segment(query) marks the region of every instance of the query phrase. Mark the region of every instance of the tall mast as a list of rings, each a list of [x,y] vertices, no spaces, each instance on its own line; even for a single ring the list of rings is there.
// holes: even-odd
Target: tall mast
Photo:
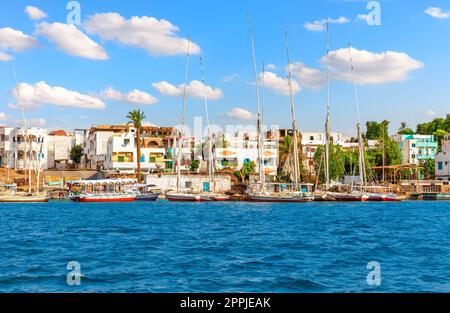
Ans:
[[[296,120],[295,107],[293,90],[292,85],[291,66],[288,39],[288,32],[286,28],[285,32],[286,52],[287,56],[288,68],[288,81],[290,94],[291,104],[292,124],[294,147],[294,181],[296,185],[300,182],[299,167],[298,143],[298,133],[296,124]]]
[[[31,174],[32,170],[31,170],[32,148],[32,143],[31,138],[28,133],[28,125],[27,120],[25,114],[24,107],[21,96],[17,74],[14,63],[15,62],[11,61],[12,68],[16,84],[16,89],[19,106],[21,110],[22,115],[25,129],[24,138],[25,136],[25,146],[26,148],[26,143],[29,143],[28,152],[29,154],[27,158],[27,153],[25,153],[25,158],[26,160],[25,164],[28,164],[29,169],[28,170],[28,193],[31,194]]]
[[[201,77],[203,85],[203,91],[204,101],[205,113],[207,125],[207,140],[206,142],[208,146],[208,172],[209,178],[210,190],[211,192],[211,185],[213,182],[213,166],[212,161],[213,163],[212,150],[211,140],[210,125],[208,107],[208,101],[206,91],[206,87],[204,71],[204,64],[203,59],[204,58],[200,57],[201,75]]]
[[[182,145],[183,130],[185,122],[186,99],[186,95],[188,80],[189,61],[190,45],[190,38],[188,37],[187,49],[186,54],[185,79],[185,83],[183,87],[183,91],[182,110],[180,127],[179,136],[178,148],[177,165],[177,192],[180,192],[181,176],[181,160],[183,144]]]
[[[326,51],[327,59],[327,111],[325,127],[325,141],[326,139],[325,146],[325,170],[326,190],[330,189],[329,188],[330,180],[329,165],[329,161],[330,157],[329,156],[330,134],[330,67],[329,54],[330,52],[329,19],[327,19],[327,53]]]
[[[360,118],[359,103],[356,84],[356,78],[355,80],[353,61],[351,51],[351,44],[349,43],[348,45],[349,59],[353,85],[355,102],[357,114],[357,130],[358,142],[359,164],[359,175],[362,186],[366,186],[365,164],[364,155],[364,144],[361,131],[360,122]]]
[[[259,170],[260,182],[263,189],[265,186],[265,180],[264,167],[262,147],[261,121],[261,110],[260,99],[259,82],[256,61],[256,57],[254,43],[254,39],[251,21],[250,16],[248,20],[249,26],[250,37],[253,60],[253,67],[255,79],[256,86],[257,104],[257,128],[258,146]]]

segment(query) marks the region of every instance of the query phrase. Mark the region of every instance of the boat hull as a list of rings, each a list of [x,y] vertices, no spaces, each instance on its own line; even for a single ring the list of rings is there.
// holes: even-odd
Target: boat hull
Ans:
[[[49,199],[48,198],[36,197],[0,197],[0,203],[45,203],[49,202]]]
[[[209,197],[200,195],[188,194],[166,194],[166,199],[173,202],[207,202],[214,201]]]
[[[75,202],[82,203],[112,203],[131,202],[135,201],[136,197],[125,197],[111,198],[105,197],[101,198],[100,196],[99,198],[91,197],[85,198],[77,197],[70,199]]]
[[[148,202],[152,202],[158,200],[160,193],[156,193],[152,194],[138,195],[135,200],[137,201]]]
[[[333,196],[335,200],[335,201],[342,202],[364,202],[369,201],[369,197],[368,196],[360,195],[335,195]]]
[[[299,196],[285,197],[280,197],[266,196],[260,195],[262,196],[254,195],[248,195],[248,201],[253,202],[264,202],[269,203],[273,202],[282,203],[299,203],[310,202],[314,200],[313,198],[307,198]]]

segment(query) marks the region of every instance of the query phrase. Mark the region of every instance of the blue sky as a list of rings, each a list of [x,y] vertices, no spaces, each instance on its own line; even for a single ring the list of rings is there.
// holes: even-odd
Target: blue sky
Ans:
[[[82,24],[73,29],[66,27],[67,1],[19,1],[0,3],[0,61],[0,111],[0,124],[13,124],[20,121],[20,112],[16,107],[16,98],[10,93],[15,84],[8,53],[14,58],[29,119],[48,128],[86,128],[94,124],[123,123],[127,112],[138,107],[145,111],[148,122],[163,126],[174,126],[179,120],[181,101],[178,86],[184,83],[184,39],[190,36],[194,53],[190,60],[189,81],[201,80],[199,61],[200,54],[204,59],[211,120],[215,124],[253,123],[248,113],[256,113],[256,99],[247,18],[248,13],[252,17],[258,66],[261,71],[263,62],[269,65],[266,75],[265,108],[268,123],[288,127],[290,123],[289,98],[286,94],[285,80],[287,63],[284,45],[284,28],[288,28],[294,83],[299,89],[295,96],[299,128],[304,131],[322,131],[324,122],[326,99],[324,55],[326,50],[326,31],[311,30],[307,25],[326,18],[331,18],[331,43],[332,83],[331,90],[332,130],[353,133],[356,116],[352,85],[348,75],[346,47],[349,41],[353,45],[362,121],[390,119],[393,132],[403,120],[412,126],[449,113],[450,91],[450,42],[446,37],[450,30],[450,5],[449,1],[391,0],[381,1],[381,25],[370,26],[359,15],[371,13],[366,7],[367,2],[354,0],[282,1],[236,0],[219,1],[191,0],[142,1],[98,0],[80,1]],[[187,103],[187,123],[192,124],[193,116],[203,116],[202,87],[193,83]],[[31,12],[31,17],[24,11],[27,6],[39,8],[47,17]],[[11,28],[24,34],[11,33]],[[129,19],[137,16],[134,25]]]

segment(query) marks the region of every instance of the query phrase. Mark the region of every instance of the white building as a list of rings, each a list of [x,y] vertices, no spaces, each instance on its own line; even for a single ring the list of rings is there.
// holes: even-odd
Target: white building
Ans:
[[[18,127],[14,128],[10,127],[0,127],[0,166],[3,167],[18,170],[26,170],[30,169],[37,170],[42,170],[47,169],[47,130],[39,128],[27,128],[29,129]],[[30,156],[30,142],[26,139],[30,137],[31,143],[31,159]]]
[[[241,132],[237,132],[232,134],[224,134],[216,136],[214,153],[215,167],[220,170],[226,168],[230,168],[234,170],[240,170],[247,162],[254,162],[256,165],[256,170],[259,171],[259,153],[257,135],[256,133]],[[264,173],[268,176],[277,176],[278,160],[278,142],[265,139],[263,150]]]
[[[134,128],[130,128],[128,132],[124,133],[113,134],[107,141],[106,154],[106,159],[104,165],[104,169],[109,170],[115,170],[125,172],[134,172],[137,168],[137,162],[138,158],[137,153],[136,130]],[[144,137],[141,141],[141,152],[140,159],[141,170],[145,172],[165,170],[165,157],[166,149],[163,147],[162,138]]]
[[[435,139],[433,135],[394,135],[394,140],[398,142],[401,151],[402,157],[402,165],[408,165],[412,164],[419,165],[420,163],[429,159],[434,160],[438,149],[438,143]]]
[[[48,156],[48,160],[47,164],[49,169],[57,169],[62,170],[66,169],[71,162],[70,157],[70,152],[72,148],[75,144],[75,138],[73,135],[69,134],[63,130],[57,130],[49,133],[47,137]]]
[[[445,138],[442,145],[442,152],[436,154],[435,159],[435,173],[436,179],[441,180],[450,181],[450,134],[448,134]]]

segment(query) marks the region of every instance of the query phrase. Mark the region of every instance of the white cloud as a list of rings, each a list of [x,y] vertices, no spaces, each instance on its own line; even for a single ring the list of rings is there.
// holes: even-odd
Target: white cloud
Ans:
[[[32,109],[45,104],[67,107],[74,107],[88,109],[103,109],[107,106],[101,100],[95,97],[66,89],[62,87],[53,87],[42,81],[33,85],[26,83],[19,84],[19,88],[22,101],[25,108]],[[17,93],[15,87],[11,90],[11,94],[17,101]],[[17,104],[10,106],[11,107],[17,108]]]
[[[136,89],[127,93],[123,93],[114,89],[111,87],[101,92],[100,97],[104,99],[118,102],[122,102],[132,104],[152,105],[158,102],[157,98],[145,92]]]
[[[360,84],[378,84],[403,81],[407,79],[410,72],[424,67],[423,63],[412,58],[405,53],[399,52],[389,51],[377,53],[351,48],[355,77],[355,81]],[[352,75],[350,71],[349,60],[349,54],[348,49],[338,49],[340,50],[331,51],[329,57],[331,75],[335,79],[352,82]],[[326,67],[327,59],[325,55],[321,60],[322,65]]]
[[[277,69],[277,66],[273,64],[268,64],[264,67],[268,70],[272,70],[272,71]]]
[[[38,24],[36,34],[46,37],[50,41],[54,43],[62,50],[70,55],[95,60],[105,60],[109,58],[103,47],[94,41],[72,24],[54,23],[50,24],[45,22]]]
[[[326,82],[326,73],[323,72],[317,69],[312,68],[308,67],[301,62],[298,62],[291,64],[291,72],[296,81],[300,83],[300,85],[312,90],[317,90],[321,88]],[[287,66],[286,69],[287,72]]]
[[[188,40],[177,36],[179,29],[170,22],[163,19],[159,20],[153,17],[145,16],[140,17],[136,16],[126,19],[118,13],[104,13],[90,16],[82,26],[88,33],[98,35],[104,40],[115,41],[125,45],[145,49],[151,54],[156,56],[173,55],[182,55],[186,53]],[[199,54],[201,50],[195,42],[190,42],[190,52],[193,54]]]
[[[27,50],[37,46],[38,42],[33,37],[29,36],[18,30],[13,29],[9,27],[4,28],[0,28],[0,49],[10,49],[17,52]]]
[[[368,15],[366,14],[358,14],[357,16],[357,20],[367,21],[368,17]]]
[[[200,81],[194,80],[189,83],[186,88],[186,93],[187,97],[196,98],[204,98],[205,93],[208,100],[217,100],[223,98],[223,93],[221,89],[212,87],[204,84]],[[151,85],[156,89],[162,94],[168,96],[181,97],[183,94],[184,84],[176,86],[165,81],[154,83]]]
[[[2,112],[0,112],[0,121],[4,121],[8,118],[7,117],[6,113]]]
[[[47,17],[47,15],[45,12],[34,6],[27,6],[25,9],[25,13],[27,14],[29,18],[33,20],[37,20],[42,19]]]
[[[12,56],[4,52],[0,51],[0,62],[5,62],[9,61],[13,59]]]
[[[446,19],[450,18],[450,11],[445,11],[438,7],[428,7],[424,12],[429,15],[435,18],[440,19]]]
[[[228,82],[226,83],[233,81],[239,77],[239,74],[235,73],[231,75],[228,75],[222,78],[223,83],[224,82]]]
[[[432,110],[428,110],[428,111],[424,113],[427,115],[431,116],[435,116],[438,114],[436,112]]]
[[[287,78],[282,78],[276,75],[275,73],[271,72],[265,72],[264,75],[264,84],[266,88],[273,91],[278,94],[283,95],[290,95],[289,83]],[[297,94],[301,89],[300,85],[294,80],[292,80],[292,89],[294,94]],[[259,73],[259,78],[262,82],[263,77],[263,73]]]
[[[27,120],[27,125],[30,127],[39,127],[37,128],[45,127],[47,125],[47,121],[45,119],[41,118],[37,118],[35,119],[31,119]],[[19,120],[18,123],[16,124],[19,124]]]
[[[305,28],[310,31],[322,31],[326,30],[327,19],[322,19],[312,22],[308,22],[304,24],[304,28]],[[328,19],[328,21],[331,25],[331,23],[338,24],[343,24],[348,23],[351,21],[347,18],[342,16],[337,19]]]
[[[224,116],[235,119],[242,120],[250,120],[254,119],[254,115],[250,112],[249,111],[242,108],[235,108],[230,111],[223,114]]]

